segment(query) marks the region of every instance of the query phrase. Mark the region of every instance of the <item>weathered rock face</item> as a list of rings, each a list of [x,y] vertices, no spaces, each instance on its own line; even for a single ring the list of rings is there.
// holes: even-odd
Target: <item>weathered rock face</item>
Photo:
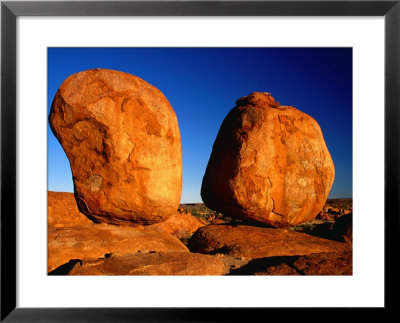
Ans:
[[[70,162],[74,182],[75,198],[81,211],[96,221],[117,224],[128,224],[132,223],[147,224],[162,222],[177,210],[180,200],[182,181],[181,141],[176,115],[165,97],[158,89],[139,78],[129,74],[111,70],[97,69],[81,72],[70,76],[63,82],[54,98],[49,118],[52,131],[60,142]]]
[[[74,267],[68,273],[68,275],[221,275],[225,273],[225,265],[215,257],[200,254],[184,253],[155,253],[145,254],[139,253],[122,256],[112,257],[95,260],[84,260],[80,262],[75,262]]]
[[[76,202],[74,198],[74,194],[65,192],[56,192],[48,191],[48,223],[49,227],[73,227],[84,226],[89,225],[94,223],[89,219],[82,213],[78,210]]]
[[[189,252],[184,244],[175,237],[166,233],[153,231],[148,229],[128,227],[121,227],[103,224],[93,224],[85,227],[65,228],[48,228],[48,271],[51,271],[73,259],[96,258],[104,257],[107,254],[124,254],[140,252],[144,253],[153,252]]]
[[[209,225],[198,229],[189,242],[189,250],[193,252],[211,254],[215,254],[219,253],[237,257],[261,258],[279,256],[308,255],[312,253],[333,252],[352,251],[351,245],[335,241],[315,237],[307,234],[295,232],[289,229],[281,229],[265,228],[241,225],[235,226],[219,224],[221,225]]]
[[[292,107],[279,105],[268,93],[254,93],[238,100],[223,122],[215,141],[202,184],[201,195],[204,202],[209,208],[234,217],[266,224],[276,227],[293,225],[312,220],[323,207],[328,196],[334,179],[334,166],[319,126],[313,118]]]

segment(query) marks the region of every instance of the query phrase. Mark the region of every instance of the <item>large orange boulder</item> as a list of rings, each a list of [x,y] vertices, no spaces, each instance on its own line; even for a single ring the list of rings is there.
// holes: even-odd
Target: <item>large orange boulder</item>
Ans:
[[[320,238],[303,233],[295,232],[289,229],[283,228],[279,229],[240,225],[235,226],[220,224],[218,225],[209,225],[198,229],[189,241],[189,250],[192,252],[210,254],[223,254],[236,257],[261,258],[280,256],[308,255],[312,253],[352,251],[352,247],[348,244],[331,240]]]
[[[67,228],[48,228],[48,271],[51,271],[73,259],[96,258],[104,257],[107,254],[117,254],[121,255],[139,252],[145,253],[154,252],[188,252],[187,247],[175,237],[167,233],[159,232],[147,229],[103,224],[94,224],[83,227]]]
[[[293,107],[281,106],[269,93],[253,93],[238,100],[223,122],[216,138],[202,183],[201,194],[203,201],[209,208],[233,217],[265,224],[277,227],[294,225],[312,220],[323,207],[328,196],[334,179],[334,166],[318,123],[311,117]]]
[[[156,88],[138,77],[123,72],[101,69],[96,69],[78,73],[70,76],[62,83],[54,98],[49,118],[51,129],[61,144],[70,162],[74,183],[75,196],[80,210],[95,221],[116,224],[148,224],[162,222],[177,210],[180,200],[182,181],[181,140],[176,115],[164,95]]]

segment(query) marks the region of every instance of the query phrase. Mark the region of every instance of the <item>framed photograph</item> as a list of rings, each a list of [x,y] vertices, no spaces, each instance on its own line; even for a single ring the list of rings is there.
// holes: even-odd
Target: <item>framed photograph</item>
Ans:
[[[395,238],[399,233],[398,182],[399,146],[399,1],[74,1],[2,1],[1,12],[1,319],[7,322],[36,321],[233,321],[266,309],[335,308],[373,308],[389,310],[395,306],[390,290],[398,285],[393,262]]]

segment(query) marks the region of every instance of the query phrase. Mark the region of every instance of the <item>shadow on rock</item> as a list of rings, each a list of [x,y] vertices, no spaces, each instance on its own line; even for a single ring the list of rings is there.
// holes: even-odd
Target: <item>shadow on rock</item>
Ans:
[[[337,241],[333,233],[332,228],[334,224],[334,221],[325,221],[323,222],[309,222],[295,226],[291,228],[294,231],[308,234],[316,237]]]
[[[50,275],[67,275],[74,267],[77,263],[83,264],[81,263],[83,262],[79,259],[71,259],[69,262],[62,265],[58,267],[52,271],[47,274]]]
[[[247,264],[237,269],[233,269],[228,275],[266,275],[264,274],[273,275],[303,275],[305,274],[295,268],[293,264],[300,256],[277,256],[275,257],[261,258],[253,259]]]
[[[254,259],[247,264],[238,269],[234,269],[227,275],[352,275],[352,251],[344,251],[340,252],[315,253],[303,256],[280,256]]]

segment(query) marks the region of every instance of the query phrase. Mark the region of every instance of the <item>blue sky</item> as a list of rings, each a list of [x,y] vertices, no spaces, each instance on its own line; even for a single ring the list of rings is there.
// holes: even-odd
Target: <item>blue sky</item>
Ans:
[[[177,115],[182,141],[183,182],[181,203],[201,202],[200,191],[201,183],[216,135],[223,120],[238,98],[254,92],[268,92],[283,105],[293,106],[310,115],[319,123],[335,165],[336,174],[329,198],[352,197],[352,48],[347,48],[48,48],[48,111],[50,111],[51,103],[58,88],[65,78],[74,73],[94,68],[106,68],[127,72],[142,78],[162,91],[171,104]],[[73,192],[72,176],[68,160],[58,141],[48,127],[48,190]]]

